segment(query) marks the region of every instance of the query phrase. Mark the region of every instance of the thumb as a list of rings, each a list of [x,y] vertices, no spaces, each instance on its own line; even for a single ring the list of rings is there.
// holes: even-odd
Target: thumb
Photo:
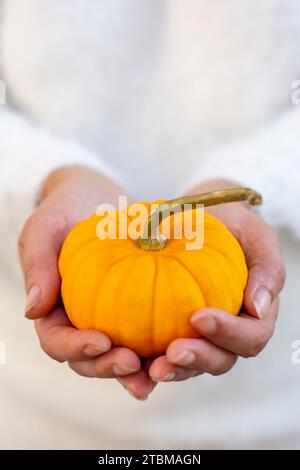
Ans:
[[[19,239],[19,254],[24,276],[27,298],[25,309],[25,315],[27,318],[34,319],[44,316],[50,312],[57,303],[60,295],[60,286],[61,282],[57,264],[59,252],[67,231],[67,225],[63,217],[49,214],[38,209],[26,222]]]
[[[280,251],[278,239],[276,232],[266,225],[260,232],[260,237],[256,238],[252,237],[252,242],[249,243],[246,252],[246,256],[249,273],[248,281],[245,292],[245,305],[247,312],[251,315],[262,319],[268,311],[274,301],[280,293],[284,285],[286,275],[284,266]]]

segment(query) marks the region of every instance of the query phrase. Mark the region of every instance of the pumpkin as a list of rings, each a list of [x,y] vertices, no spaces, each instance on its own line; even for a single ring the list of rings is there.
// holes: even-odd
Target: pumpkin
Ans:
[[[183,207],[183,204],[192,204],[192,218],[191,227],[195,224],[196,204],[209,205],[246,199],[253,204],[261,203],[260,194],[245,188],[239,188],[176,199],[158,204],[155,211],[151,213],[149,203],[142,203],[147,210],[147,218],[144,222],[144,230],[154,226],[154,213],[159,215],[154,239],[149,239],[149,232],[145,237],[111,238],[99,237],[97,231],[101,217],[95,214],[78,224],[71,230],[63,244],[59,260],[59,269],[62,280],[61,294],[66,312],[73,325],[79,329],[95,329],[103,332],[109,336],[113,345],[131,348],[142,358],[156,356],[162,354],[172,340],[182,337],[198,337],[197,332],[191,327],[190,318],[192,313],[206,306],[224,310],[234,315],[238,314],[241,308],[248,274],[244,254],[238,241],[221,222],[208,212],[204,211],[204,242],[201,248],[194,250],[186,250],[186,238],[176,239],[174,235],[177,229],[181,228],[187,213],[169,215],[171,236],[168,240],[159,230],[166,208]],[[116,211],[109,216],[114,218],[119,229],[121,212]],[[130,205],[125,215],[127,224],[135,218],[130,213]]]

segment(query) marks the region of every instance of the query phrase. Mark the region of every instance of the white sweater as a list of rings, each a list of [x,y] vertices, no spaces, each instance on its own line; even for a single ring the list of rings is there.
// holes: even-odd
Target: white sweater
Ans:
[[[276,227],[288,227],[295,237],[300,237],[300,105],[293,104],[299,97],[296,80],[300,78],[300,2],[296,0],[152,0],[25,0],[0,0],[1,38],[0,75],[7,88],[7,105],[0,105],[0,231],[1,235],[0,256],[4,264],[16,266],[16,238],[25,219],[32,211],[43,178],[54,168],[68,164],[88,165],[116,178],[135,199],[151,199],[178,195],[191,184],[213,177],[231,178],[261,191],[266,199],[261,214]],[[200,442],[213,445],[217,428],[205,430],[197,423]],[[165,432],[181,442],[193,442],[189,433],[176,432],[178,426]],[[182,422],[189,430],[193,413],[182,413]],[[227,428],[220,424],[216,443],[226,438]],[[180,385],[181,393],[196,393],[192,385]],[[72,377],[72,383],[77,387],[81,379]],[[168,428],[165,420],[159,429]],[[240,442],[238,431],[234,442]]]

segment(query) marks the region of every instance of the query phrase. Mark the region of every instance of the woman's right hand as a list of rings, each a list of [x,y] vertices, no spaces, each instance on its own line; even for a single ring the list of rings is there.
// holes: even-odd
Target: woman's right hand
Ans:
[[[140,360],[134,352],[126,348],[112,347],[109,338],[100,332],[93,330],[78,330],[72,326],[63,308],[59,305],[61,281],[58,270],[58,256],[65,237],[74,225],[94,213],[101,202],[116,204],[121,191],[119,187],[108,179],[93,171],[82,167],[65,167],[51,173],[42,188],[41,200],[35,212],[26,222],[19,239],[19,253],[27,292],[26,317],[35,320],[36,330],[43,350],[51,357],[60,362],[68,361],[71,368],[79,374],[90,377],[117,378],[126,389],[138,399],[146,399],[153,389],[154,384],[142,367]]]

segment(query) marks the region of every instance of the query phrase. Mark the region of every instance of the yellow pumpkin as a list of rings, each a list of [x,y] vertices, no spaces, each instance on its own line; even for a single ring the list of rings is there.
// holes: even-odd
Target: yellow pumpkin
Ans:
[[[99,239],[99,223],[101,216],[93,215],[73,228],[64,242],[59,259],[59,268],[62,280],[62,297],[66,311],[73,325],[80,329],[95,329],[103,332],[109,336],[114,346],[124,346],[132,349],[141,357],[156,356],[163,353],[172,340],[182,337],[197,337],[197,333],[190,324],[190,318],[193,312],[207,306],[219,308],[235,315],[239,313],[241,307],[248,274],[244,255],[240,245],[236,239],[222,223],[204,210],[204,247],[194,250],[186,250],[186,239],[175,239],[174,235],[179,224],[183,224],[185,214],[180,218],[175,215],[169,217],[173,236],[154,247],[149,244],[131,238]],[[184,201],[199,201],[210,205],[215,203],[246,199],[256,204],[260,201],[256,194],[256,200],[250,190],[240,189],[211,193],[184,199]],[[150,215],[150,204],[143,203],[147,210],[147,215]],[[120,223],[120,213],[116,212],[117,228]],[[174,201],[182,205],[183,198],[171,201],[174,207]],[[127,223],[133,220],[126,211]]]

